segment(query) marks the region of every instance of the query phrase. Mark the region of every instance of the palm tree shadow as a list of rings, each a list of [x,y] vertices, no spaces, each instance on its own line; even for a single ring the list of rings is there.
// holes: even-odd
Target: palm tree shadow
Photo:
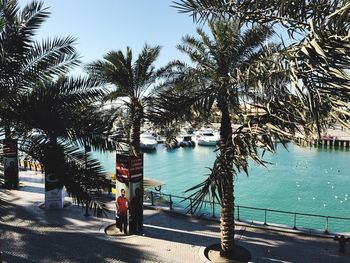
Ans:
[[[34,206],[27,208],[11,203],[6,203],[6,209],[7,213],[0,222],[2,260],[5,262],[104,262],[108,259],[112,261],[129,262],[151,261],[158,262],[157,257],[150,252],[147,246],[139,247],[121,240],[106,237],[103,233],[98,232],[100,220],[94,217],[84,217],[83,214],[78,212],[79,208],[72,206],[64,210],[58,210],[46,211]],[[79,220],[84,224],[77,227],[74,221]],[[84,233],[84,226],[87,231]]]
[[[215,222],[207,220],[200,220],[196,218],[189,216],[179,214],[163,212],[160,212],[154,215],[144,217],[144,234],[148,237],[192,245],[201,246],[206,246],[215,243],[219,243],[220,233],[219,225]]]
[[[318,237],[305,235],[285,233],[273,230],[252,228],[246,229],[243,227],[244,231],[241,231],[239,239],[236,238],[236,243],[247,248],[257,260],[264,262],[344,262],[348,262],[349,253],[345,254],[339,254],[338,249],[338,244],[332,238]]]
[[[4,231],[11,232],[11,236],[4,234],[2,248],[2,252],[4,262],[106,262],[106,259],[124,262],[137,262],[149,260],[156,262],[157,260],[156,256],[139,249],[135,245],[119,242],[115,242],[115,240],[106,240],[102,239],[97,236],[84,233],[57,231],[50,232],[34,231],[32,229],[19,227],[8,229],[5,226]],[[14,238],[21,236],[21,246],[16,246],[16,242]]]

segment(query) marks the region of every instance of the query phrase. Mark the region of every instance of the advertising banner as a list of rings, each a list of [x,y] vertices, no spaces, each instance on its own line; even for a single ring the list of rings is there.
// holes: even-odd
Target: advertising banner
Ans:
[[[45,191],[45,209],[59,209],[63,208],[64,204],[64,193],[63,189],[56,188],[51,190]]]
[[[130,168],[129,160],[129,156],[127,155],[117,154],[116,161],[116,180],[121,183],[128,183],[129,181],[129,166]]]
[[[129,178],[130,182],[137,183],[135,182],[139,182],[143,180],[143,156],[140,158],[134,157],[130,158],[130,159]]]
[[[46,152],[46,158],[53,160],[58,160],[50,162],[50,165],[46,165],[45,170],[45,209],[60,209],[64,207],[64,202],[65,192],[63,189],[63,184],[58,176],[64,172],[64,168],[61,164],[62,157],[60,152],[53,147]]]
[[[134,182],[138,182],[143,180],[143,154],[139,157],[131,156],[123,154],[117,154],[116,161],[116,180],[122,183]]]
[[[130,182],[129,193],[130,199],[130,204],[129,209],[130,213],[129,224],[129,231],[131,234],[138,233],[142,230],[143,226],[143,181],[140,181],[136,182]]]
[[[4,171],[5,187],[11,189],[17,189],[18,187],[19,180],[18,169],[18,157],[17,140],[11,139],[4,139],[2,140],[3,146],[3,153]]]
[[[143,214],[143,154],[139,157],[131,156],[124,154],[117,154],[116,159],[116,223],[119,228],[120,232],[124,232],[128,234],[137,233],[142,230]]]

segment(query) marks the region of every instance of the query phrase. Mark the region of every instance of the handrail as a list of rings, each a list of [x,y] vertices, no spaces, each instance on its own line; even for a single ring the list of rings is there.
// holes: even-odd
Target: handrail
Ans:
[[[312,217],[324,220],[325,225],[315,229],[324,229],[324,233],[329,233],[329,221],[333,219],[335,220],[350,221],[350,218],[344,217],[323,215],[307,213],[296,212],[292,212],[283,210],[270,209],[266,208],[260,208],[248,206],[235,205],[234,207],[237,211],[237,216],[235,216],[237,221],[241,221],[242,217],[242,210],[246,209],[256,211],[260,211],[264,212],[263,217],[263,224],[268,225],[269,214],[271,219],[271,213],[275,213],[282,214],[291,215],[294,217],[289,219],[293,221],[293,224],[288,225],[294,229],[297,229],[297,222],[299,223],[298,227],[302,227],[300,221],[307,219],[304,217]],[[164,202],[161,204],[168,206],[170,210],[174,210],[174,199],[180,199],[180,202],[188,201],[188,206],[187,206],[189,214],[193,214],[193,199],[180,196],[167,194],[160,192],[146,191],[150,194],[151,204],[153,207],[156,203],[156,196]],[[204,200],[203,202],[212,206],[213,206],[211,213],[212,213],[212,217],[215,217],[215,208],[219,204],[216,202]],[[287,225],[277,218],[280,222],[276,222],[276,217],[271,220],[274,221],[273,224],[282,224]],[[254,221],[256,220],[250,218],[249,220]],[[350,233],[350,228],[346,231]],[[247,220],[245,216],[243,220]]]
[[[315,214],[305,213],[297,212],[293,212],[281,210],[268,209],[264,208],[260,208],[247,206],[235,205],[235,207],[245,208],[248,209],[265,211],[265,210],[269,212],[283,213],[288,214],[293,214],[305,216],[327,218],[345,220],[350,220],[350,218],[344,217],[330,216]]]

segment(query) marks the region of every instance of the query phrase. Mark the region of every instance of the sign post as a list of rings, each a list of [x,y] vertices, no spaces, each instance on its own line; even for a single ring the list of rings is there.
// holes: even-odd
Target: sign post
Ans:
[[[118,154],[117,152],[116,159],[116,202],[121,194],[121,190],[125,190],[126,197],[128,201],[127,226],[127,234],[137,233],[142,230],[143,220],[143,155],[137,157],[126,154]]]
[[[13,139],[3,139],[3,153],[4,167],[4,171],[5,187],[9,189],[17,189],[18,187],[19,182],[18,165],[18,155],[17,144],[17,140]]]
[[[65,196],[62,183],[58,177],[59,173],[63,173],[63,169],[60,164],[61,162],[61,155],[54,147],[50,147],[46,153],[46,158],[53,160],[58,160],[55,162],[50,162],[50,165],[47,164],[45,167],[45,209],[49,210],[50,209],[62,209],[64,206],[64,196]]]

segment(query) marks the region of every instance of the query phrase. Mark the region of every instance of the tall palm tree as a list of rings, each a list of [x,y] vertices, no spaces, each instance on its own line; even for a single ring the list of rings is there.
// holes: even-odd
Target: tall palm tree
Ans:
[[[57,74],[61,74],[70,69],[78,63],[78,55],[73,45],[75,40],[70,37],[45,40],[41,43],[35,42],[33,38],[37,30],[45,20],[49,14],[41,2],[33,1],[20,10],[16,0],[11,0],[7,1],[1,0],[0,3],[0,101],[0,126],[4,128],[6,138],[12,138],[14,132],[12,120],[8,114],[4,114],[8,111],[9,100],[27,91],[32,83],[49,78]]]
[[[102,175],[102,170],[98,163],[88,156],[88,160],[81,149],[87,146],[92,146],[96,149],[102,150],[115,148],[107,140],[107,133],[111,128],[108,119],[95,103],[105,95],[105,91],[101,87],[102,83],[93,78],[83,78],[61,77],[56,80],[37,82],[27,93],[23,93],[9,100],[9,106],[5,116],[12,119],[17,131],[23,139],[20,148],[44,164],[45,172],[46,182],[45,188],[48,192],[52,188],[61,188],[65,185],[68,190],[76,192],[72,194],[87,193],[86,185],[80,184],[78,189],[76,180],[72,180],[79,171],[82,176],[89,174],[91,179]],[[55,180],[55,184],[46,183]],[[85,181],[89,179],[86,175]]]
[[[21,10],[19,8],[16,0],[10,0],[8,1],[0,0],[0,21],[2,21],[0,29],[0,82],[2,107],[8,96],[16,95],[18,92],[25,91],[30,83],[49,78],[57,74],[62,74],[79,64],[78,55],[74,46],[74,39],[70,37],[49,39],[41,42],[36,42],[33,38],[36,32],[47,18],[49,14],[41,2],[33,1]]]
[[[218,200],[221,205],[221,255],[227,257],[232,253],[234,246],[234,202],[233,181],[235,176],[242,170],[247,173],[248,161],[248,156],[260,164],[264,165],[258,154],[258,145],[267,150],[274,151],[274,146],[269,134],[273,132],[281,136],[288,136],[297,129],[296,124],[303,121],[299,115],[291,114],[295,96],[288,91],[283,73],[276,74],[269,69],[262,74],[249,74],[250,78],[246,78],[246,72],[252,71],[252,65],[259,64],[264,58],[266,63],[274,64],[268,54],[279,48],[270,44],[269,48],[264,44],[271,36],[272,32],[269,27],[257,26],[243,30],[243,25],[236,21],[221,21],[209,24],[212,38],[201,29],[197,30],[199,38],[189,36],[183,37],[183,43],[177,47],[191,58],[193,66],[188,66],[179,62],[172,62],[167,70],[170,78],[164,82],[162,87],[165,91],[160,92],[158,99],[154,100],[153,121],[161,123],[185,116],[191,116],[191,110],[207,116],[215,104],[221,113],[220,134],[221,140],[217,157],[208,179],[204,182],[188,190],[197,190],[188,197],[196,199],[193,205],[198,209],[208,195]],[[240,115],[244,123],[241,128],[233,132],[231,126],[231,112]],[[247,115],[244,109],[247,105],[259,107],[261,113],[251,116]]]
[[[152,47],[146,44],[134,62],[131,48],[127,47],[125,54],[121,51],[112,51],[106,54],[103,59],[90,63],[86,68],[89,74],[106,82],[113,85],[114,90],[107,95],[105,99],[110,100],[124,99],[124,103],[128,109],[128,117],[130,130],[129,134],[130,150],[131,154],[138,156],[140,152],[140,130],[143,118],[144,118],[144,110],[148,103],[148,99],[152,94],[152,85],[154,85],[157,78],[157,73],[155,69],[154,64],[160,53],[160,47],[158,46]],[[126,101],[124,97],[128,98]]]
[[[289,78],[295,93],[303,100],[307,97],[306,104],[312,114],[312,120],[318,128],[318,132],[320,136],[321,125],[319,119],[322,119],[317,112],[322,111],[320,106],[326,103],[331,109],[330,115],[344,127],[350,128],[350,124],[345,120],[349,119],[350,105],[350,94],[348,89],[350,82],[349,70],[350,56],[350,40],[349,36],[350,24],[349,14],[350,10],[350,4],[348,0],[332,1],[324,1],[316,5],[311,1],[298,0],[292,2],[283,0],[254,2],[250,1],[244,1],[214,0],[210,1],[202,0],[181,0],[174,3],[179,12],[191,14],[196,21],[205,21],[233,17],[249,23],[255,23],[264,25],[272,23],[279,26],[273,27],[278,30],[285,29],[293,41],[278,53],[280,60],[289,67]]]

